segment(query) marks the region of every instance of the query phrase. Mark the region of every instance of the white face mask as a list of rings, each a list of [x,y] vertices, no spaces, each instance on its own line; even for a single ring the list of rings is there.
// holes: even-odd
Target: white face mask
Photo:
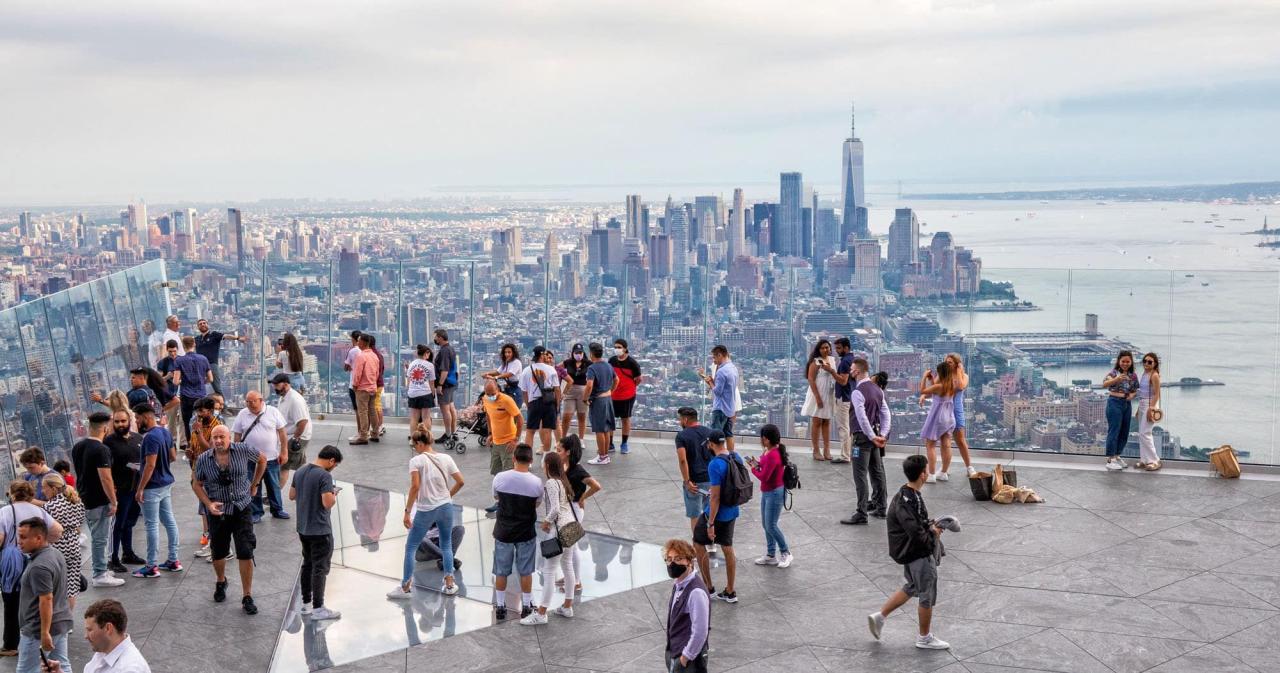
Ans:
[[[619,347],[615,347],[614,349],[615,355],[619,356],[620,357],[624,355],[625,349]]]

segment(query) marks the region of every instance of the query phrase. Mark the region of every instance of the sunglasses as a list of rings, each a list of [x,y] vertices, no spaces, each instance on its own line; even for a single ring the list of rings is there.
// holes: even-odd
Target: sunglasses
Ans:
[[[1143,363],[1145,365],[1153,365],[1156,363],[1152,360],[1144,360]]]

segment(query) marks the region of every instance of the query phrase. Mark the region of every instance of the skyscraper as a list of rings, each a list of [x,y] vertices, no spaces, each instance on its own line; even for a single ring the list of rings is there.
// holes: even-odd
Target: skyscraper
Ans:
[[[898,269],[917,266],[919,259],[919,223],[911,208],[897,208],[895,212],[895,218],[890,227],[889,238],[888,263],[891,268]]]
[[[226,224],[223,233],[223,245],[228,261],[235,259],[238,271],[243,272],[245,257],[243,223],[240,209],[228,207]]]
[[[724,225],[724,206],[723,199],[719,196],[696,196],[694,206],[697,236],[695,242],[705,241],[710,242],[715,240],[716,230]]]
[[[745,211],[744,194],[742,188],[735,188],[733,196],[733,210],[727,237],[727,260],[730,268],[739,256],[747,255],[745,244]]]
[[[870,238],[864,223],[861,231],[858,226],[857,208],[865,206],[864,169],[864,149],[862,141],[856,136],[856,109],[851,112],[851,135],[843,142],[842,155],[842,189],[843,225],[840,245],[843,247],[851,234],[860,239]]]
[[[667,222],[672,248],[671,264],[672,268],[672,276],[679,281],[687,281],[689,277],[689,240],[690,226],[685,210],[681,208],[672,208],[667,215]]]
[[[780,174],[780,199],[777,222],[771,229],[771,235],[774,240],[774,249],[778,254],[788,256],[802,256],[804,239],[802,214],[803,208],[803,181],[802,174],[798,172],[786,172]]]
[[[129,221],[130,227],[134,233],[137,240],[144,245],[149,241],[149,223],[145,201],[139,200],[138,204],[132,204],[128,205]]]
[[[544,244],[542,260],[549,277],[552,277],[559,272],[561,262],[558,242],[554,232],[548,232]]]
[[[640,194],[626,196],[625,236],[628,238],[641,238],[643,233],[641,230],[642,203]]]
[[[877,289],[880,284],[880,242],[876,239],[867,239],[865,240],[855,240],[852,247],[852,252],[854,263],[852,283],[857,289]]]
[[[29,238],[33,236],[33,232],[31,214],[29,211],[22,211],[19,215],[19,222],[20,236]]]
[[[512,271],[522,256],[522,232],[520,226],[513,226],[509,228],[492,232],[491,260],[495,269],[503,271]]]
[[[338,275],[339,279],[339,292],[346,294],[358,292],[363,288],[359,272],[359,251],[348,251],[344,246],[339,253]]]

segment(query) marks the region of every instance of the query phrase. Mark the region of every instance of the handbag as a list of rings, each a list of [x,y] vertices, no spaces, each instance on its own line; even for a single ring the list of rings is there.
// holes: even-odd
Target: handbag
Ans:
[[[562,554],[564,549],[559,539],[559,527],[557,524],[557,534],[540,542],[540,552],[543,558],[553,558]],[[549,492],[544,482],[544,498],[549,499]]]
[[[571,548],[581,540],[585,535],[585,531],[577,517],[576,510],[571,501],[569,508],[574,517],[574,522],[569,523],[557,529],[557,538],[563,548]]]
[[[1226,478],[1239,478],[1241,474],[1241,470],[1236,453],[1231,445],[1223,445],[1217,449],[1210,451],[1208,455],[1212,470],[1221,477]]]

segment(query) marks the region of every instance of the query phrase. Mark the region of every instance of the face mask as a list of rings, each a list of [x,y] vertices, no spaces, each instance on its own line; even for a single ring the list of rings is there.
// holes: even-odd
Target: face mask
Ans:
[[[687,566],[676,562],[671,562],[667,564],[668,574],[670,578],[676,579],[682,576],[687,571]]]
[[[572,358],[576,361],[581,361],[583,358],[583,354],[581,353],[574,353]]]
[[[498,399],[497,395],[486,395],[486,399],[491,402],[496,402],[497,398]]]
[[[615,355],[619,356],[620,358],[624,353],[624,349],[619,347],[615,347],[614,349]]]

